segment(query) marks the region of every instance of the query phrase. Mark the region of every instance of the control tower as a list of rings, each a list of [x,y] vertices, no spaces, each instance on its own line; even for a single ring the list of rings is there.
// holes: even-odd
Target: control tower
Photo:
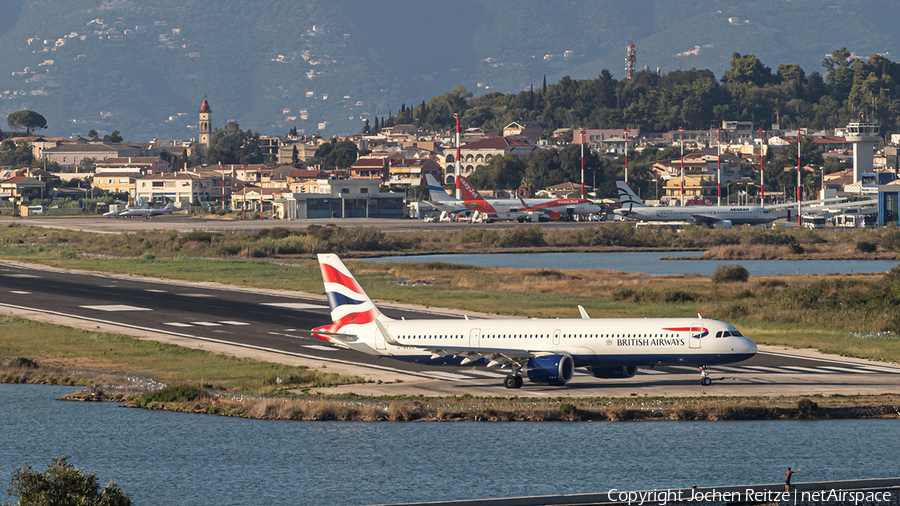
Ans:
[[[850,123],[847,125],[846,140],[854,145],[853,152],[853,182],[861,180],[861,174],[874,172],[873,156],[875,145],[879,140],[879,125],[874,123],[868,123],[864,114],[862,114],[858,123]]]

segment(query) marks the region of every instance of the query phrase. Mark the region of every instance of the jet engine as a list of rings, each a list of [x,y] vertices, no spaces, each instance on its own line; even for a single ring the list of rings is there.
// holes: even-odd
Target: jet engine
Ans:
[[[540,356],[529,359],[526,367],[529,380],[536,383],[546,383],[552,385],[562,385],[571,380],[574,373],[574,361],[570,355],[549,355],[547,356]]]
[[[618,378],[629,378],[634,377],[637,371],[637,366],[600,367],[593,366],[590,368],[594,377],[607,379]]]
[[[723,220],[716,222],[713,224],[713,228],[731,228],[732,226],[732,221],[730,220]]]

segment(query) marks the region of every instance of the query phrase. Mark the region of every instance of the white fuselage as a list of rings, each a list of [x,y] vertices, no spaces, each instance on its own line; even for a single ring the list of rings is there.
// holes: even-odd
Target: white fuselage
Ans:
[[[432,363],[457,363],[465,354],[434,357],[427,349],[525,350],[534,353],[571,355],[577,367],[606,366],[706,365],[736,362],[750,358],[758,349],[750,339],[740,335],[732,325],[717,320],[665,318],[617,318],[612,319],[496,319],[474,320],[392,320],[384,322],[384,327],[397,343],[416,347],[390,345],[373,324],[344,326],[340,332],[355,334],[361,338],[351,346],[357,350],[409,361]]]
[[[764,207],[752,206],[662,206],[658,207],[642,206],[623,207],[614,212],[630,220],[657,221],[729,221],[733,224],[758,224],[771,223],[777,219],[776,215]]]

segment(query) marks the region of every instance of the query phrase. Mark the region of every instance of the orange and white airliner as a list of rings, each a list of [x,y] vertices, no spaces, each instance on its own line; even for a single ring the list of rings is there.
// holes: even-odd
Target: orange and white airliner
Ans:
[[[459,176],[459,184],[463,200],[459,200],[447,194],[438,181],[432,175],[425,175],[429,190],[429,202],[440,210],[456,214],[463,214],[476,211],[486,214],[490,219],[499,220],[507,220],[524,219],[529,212],[544,212],[557,211],[563,216],[570,217],[576,215],[586,216],[599,213],[603,210],[602,206],[587,199],[577,198],[547,199],[534,198],[524,199],[484,199],[465,177]]]

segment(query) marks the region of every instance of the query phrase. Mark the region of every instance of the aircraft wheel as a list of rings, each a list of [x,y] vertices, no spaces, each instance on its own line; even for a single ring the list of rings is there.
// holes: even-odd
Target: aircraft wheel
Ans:
[[[523,385],[523,379],[521,376],[517,375],[515,375],[515,388],[521,388]]]
[[[708,377],[705,377],[701,379],[701,385],[705,386],[709,386],[712,384],[712,380]]]
[[[509,389],[512,389],[517,388],[521,385],[517,385],[516,376],[512,375],[509,375],[505,377],[504,382],[504,386]]]

